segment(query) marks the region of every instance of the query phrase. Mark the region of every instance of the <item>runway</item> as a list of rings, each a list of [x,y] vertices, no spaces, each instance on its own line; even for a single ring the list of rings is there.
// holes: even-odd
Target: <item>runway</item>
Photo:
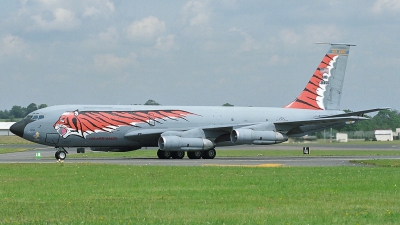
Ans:
[[[257,157],[217,157],[214,159],[201,159],[195,160],[186,158],[182,159],[175,159],[161,160],[156,157],[152,158],[84,158],[67,158],[63,163],[96,163],[115,164],[128,165],[151,166],[231,166],[254,167],[286,167],[309,166],[360,166],[360,164],[352,163],[349,160],[382,159],[400,159],[400,156],[327,156],[321,157],[309,155],[303,155],[305,156],[293,157],[267,157],[263,156]],[[55,149],[51,147],[41,146],[38,145],[34,150],[23,152],[0,154],[0,163],[58,163],[54,158]],[[382,149],[393,149],[393,146],[386,146]],[[41,155],[39,159],[36,156],[37,151],[40,151]],[[286,150],[288,146],[284,146]],[[364,150],[367,147],[363,146]]]

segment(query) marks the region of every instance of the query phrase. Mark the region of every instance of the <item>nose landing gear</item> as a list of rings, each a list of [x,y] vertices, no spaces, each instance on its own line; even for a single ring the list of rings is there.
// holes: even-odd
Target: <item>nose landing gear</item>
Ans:
[[[55,154],[55,158],[58,160],[65,160],[67,154],[70,154],[62,147],[60,148],[56,148],[58,149]]]

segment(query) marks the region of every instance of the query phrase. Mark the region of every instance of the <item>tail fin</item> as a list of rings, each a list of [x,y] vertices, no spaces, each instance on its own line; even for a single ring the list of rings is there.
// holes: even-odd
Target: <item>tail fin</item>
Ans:
[[[303,91],[301,93],[292,103],[288,104],[285,108],[314,109],[315,110],[335,110],[339,109],[346,67],[350,46],[356,46],[349,44],[329,44],[332,46],[324,57],[316,70]]]

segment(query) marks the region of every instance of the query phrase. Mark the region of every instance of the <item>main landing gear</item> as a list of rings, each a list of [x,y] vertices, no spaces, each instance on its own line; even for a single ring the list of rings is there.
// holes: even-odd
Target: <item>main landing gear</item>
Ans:
[[[198,151],[187,151],[187,155],[189,159],[202,159],[200,158],[207,159],[211,159],[215,158],[216,154],[216,150],[214,149],[210,149],[212,150]],[[161,159],[171,159],[169,158],[176,159],[180,159],[184,158],[185,155],[185,151],[166,151],[158,150],[157,153],[158,158]]]
[[[63,147],[59,148],[56,149],[58,149],[55,154],[55,158],[58,160],[65,160],[66,156],[68,153]]]

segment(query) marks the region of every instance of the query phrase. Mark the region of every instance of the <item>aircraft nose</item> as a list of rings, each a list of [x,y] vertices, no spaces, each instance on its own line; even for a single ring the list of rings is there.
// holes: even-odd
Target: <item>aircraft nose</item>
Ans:
[[[20,121],[15,123],[10,127],[10,131],[16,135],[20,136],[18,137],[23,137],[24,131],[25,126],[26,128],[26,124],[24,120],[22,120]]]

